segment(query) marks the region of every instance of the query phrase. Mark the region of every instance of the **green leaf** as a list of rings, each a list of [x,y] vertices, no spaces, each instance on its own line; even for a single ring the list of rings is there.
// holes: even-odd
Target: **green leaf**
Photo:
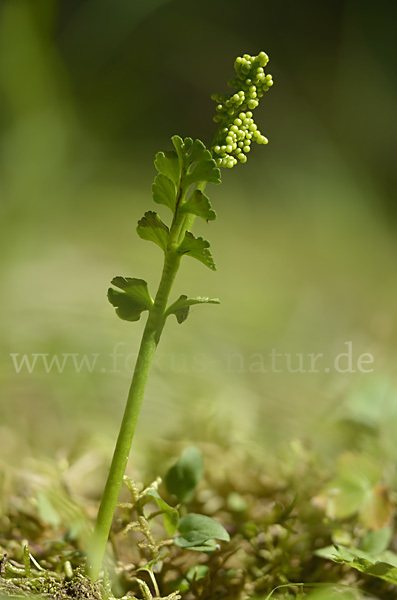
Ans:
[[[174,308],[169,314],[175,314],[177,320],[179,324],[182,324],[187,318],[190,310],[190,306],[183,305],[182,306]],[[187,299],[187,296],[180,296],[179,300]]]
[[[236,492],[230,492],[227,498],[227,505],[230,510],[237,513],[242,513],[246,511],[248,507],[248,505],[244,498],[240,494]]]
[[[357,594],[352,592],[341,589],[339,589],[340,585],[345,585],[343,584],[334,584],[334,588],[331,584],[320,583],[316,585],[323,585],[325,589],[313,591],[308,596],[304,596],[305,600],[357,600]],[[311,584],[306,584],[302,584],[302,587],[311,587]],[[266,600],[271,596],[269,596],[264,599]],[[281,584],[279,588],[283,587]],[[317,584],[312,584],[314,586]]]
[[[374,458],[364,453],[345,452],[339,459],[337,467],[340,478],[351,481],[355,486],[360,487],[365,490],[377,484],[382,477],[382,467]]]
[[[108,300],[116,309],[116,313],[121,319],[129,321],[135,321],[139,320],[141,313],[145,310],[149,310],[153,305],[153,301],[149,293],[146,281],[134,278],[126,278],[118,276],[113,279],[111,283],[122,290],[122,293],[109,287],[108,294]]]
[[[204,182],[209,182],[215,184],[221,184],[220,171],[218,167],[217,167],[214,159],[199,161],[186,176],[185,179],[185,183],[189,186],[194,183]]]
[[[361,546],[364,551],[369,553],[372,555],[378,555],[383,552],[387,549],[391,541],[393,532],[391,527],[385,527],[377,530],[368,532],[362,540]]]
[[[327,485],[326,492],[326,503],[325,507],[327,517],[334,519],[343,519],[348,518],[355,514],[360,508],[366,496],[366,490],[355,482],[340,478],[335,478],[331,483]]]
[[[202,540],[217,539],[225,541],[230,541],[230,536],[224,527],[217,521],[208,516],[194,513],[189,513],[180,519],[178,527],[179,532],[185,537],[188,536],[199,538],[199,536]]]
[[[145,240],[152,241],[165,251],[168,243],[169,231],[168,227],[164,224],[156,213],[152,211],[149,211],[145,213],[144,217],[138,221],[137,232],[140,237]]]
[[[362,454],[349,452],[342,455],[338,461],[336,477],[328,483],[323,493],[325,500],[326,515],[332,519],[341,519],[348,518],[357,513],[361,523],[368,529],[377,529],[387,525],[391,517],[392,507],[387,492],[380,483],[383,476],[381,464],[369,456]]]
[[[111,280],[111,284],[126,292],[130,297],[141,303],[141,305],[148,309],[152,307],[153,301],[148,290],[148,286],[146,281],[141,279],[135,278],[117,276]]]
[[[180,547],[184,549],[188,549],[192,551],[203,552],[210,554],[216,550],[218,545],[216,541],[212,539],[200,544],[196,545],[192,545],[189,541],[182,537],[178,537],[174,539],[174,543]]]
[[[220,172],[210,152],[200,140],[193,141],[192,138],[186,138],[183,140],[178,136],[173,136],[172,140],[177,152],[181,167],[186,174],[184,180],[185,186],[189,187],[191,184],[201,182],[210,182],[216,184],[221,183]]]
[[[129,321],[136,321],[140,319],[141,314],[145,308],[138,304],[130,297],[126,294],[113,289],[114,288],[108,288],[108,299],[111,304],[116,308],[116,313],[121,319]]]
[[[375,558],[371,554],[355,548],[348,548],[340,546],[331,546],[315,551],[316,555],[333,561],[337,563],[345,564],[361,572],[378,578],[393,584],[397,586],[397,556],[390,552],[383,553],[386,560],[379,560],[382,556],[382,554]],[[390,564],[391,559],[394,564]]]
[[[212,208],[210,200],[204,193],[197,189],[196,188],[188,200],[181,206],[180,211],[184,213],[191,213],[196,215],[200,217],[207,222],[212,221],[216,219],[216,212]]]
[[[176,199],[176,187],[173,181],[165,175],[161,173],[156,176],[156,177],[152,186],[153,199],[156,203],[165,205],[173,212],[175,211]]]
[[[179,514],[176,508],[174,508],[169,505],[162,499],[157,491],[153,489],[149,489],[145,495],[153,497],[157,505],[162,512],[163,522],[165,528],[168,535],[170,536],[174,535],[178,527],[179,519]]]
[[[174,135],[172,141],[177,151],[178,155],[187,167],[196,162],[212,159],[212,153],[205,147],[204,143],[197,139],[193,141],[193,138],[188,137],[183,140],[180,136]]]
[[[218,522],[208,516],[192,513],[181,518],[179,522],[178,529],[181,535],[175,539],[175,543],[182,548],[199,549],[205,548],[205,551],[212,551],[215,545],[212,541],[216,539],[226,541],[230,541],[230,536],[224,527]],[[211,540],[211,545],[207,545]]]
[[[197,304],[203,304],[208,303],[215,304],[219,304],[220,300],[216,298],[211,299],[207,297],[203,297],[189,298],[185,295],[181,295],[176,302],[169,306],[165,314],[166,318],[171,314],[175,314],[177,319],[178,323],[182,323],[187,319],[189,312],[190,306]]]
[[[208,160],[212,159],[212,154],[199,139],[194,140],[196,141],[191,140],[192,142],[191,148],[189,150],[189,156],[190,164],[204,160]],[[186,139],[191,139],[190,137]]]
[[[171,139],[176,151],[180,164],[183,165],[186,163],[186,158],[187,152],[191,145],[192,139],[190,138],[185,138],[185,142],[179,135],[174,135]]]
[[[195,546],[201,546],[208,541],[208,537],[196,531],[189,531],[182,536],[178,536],[175,540],[178,545],[183,548],[187,548]],[[212,539],[214,538],[209,538]]]
[[[187,255],[197,259],[211,269],[215,271],[216,267],[211,253],[208,249],[210,246],[209,242],[201,237],[196,238],[191,232],[187,231],[184,239],[178,249],[178,253]]]
[[[168,177],[178,188],[180,177],[180,162],[177,153],[174,151],[169,151],[165,152],[161,152],[157,153],[154,163],[157,170],[162,174]]]
[[[48,523],[54,527],[58,527],[61,522],[61,518],[48,497],[45,493],[39,492],[37,496],[37,505],[39,517],[44,521]]]
[[[187,446],[182,452],[177,462],[170,468],[165,477],[165,483],[169,493],[175,495],[179,502],[184,502],[189,501],[192,496],[197,485],[203,476],[204,468],[204,464],[201,451],[196,446]]]
[[[177,152],[179,158],[183,163],[186,168],[187,168],[194,163],[212,159],[212,153],[205,147],[204,143],[197,139],[193,141],[193,138],[188,137],[183,140],[180,136],[176,135],[172,137],[172,141]]]
[[[186,579],[190,582],[196,581],[205,577],[209,572],[209,567],[206,565],[197,565],[190,567],[186,573]]]

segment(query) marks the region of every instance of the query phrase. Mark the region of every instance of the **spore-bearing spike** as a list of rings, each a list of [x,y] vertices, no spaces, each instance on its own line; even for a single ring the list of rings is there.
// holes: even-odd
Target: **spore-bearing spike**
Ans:
[[[272,76],[263,71],[269,59],[265,52],[261,52],[256,56],[251,56],[247,54],[237,58],[234,65],[236,77],[228,82],[229,87],[235,87],[235,92],[231,94],[224,94],[216,93],[211,96],[217,103],[214,121],[220,124],[218,131],[213,142],[212,151],[218,166],[232,168],[239,161],[243,163],[248,159],[246,155],[250,150],[250,145],[252,140],[265,145],[268,141],[266,137],[262,135],[254,121],[251,111],[258,106],[259,100],[273,84]]]

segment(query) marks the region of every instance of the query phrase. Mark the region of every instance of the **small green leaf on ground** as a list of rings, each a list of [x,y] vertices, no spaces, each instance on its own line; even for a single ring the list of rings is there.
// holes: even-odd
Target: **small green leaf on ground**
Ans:
[[[248,504],[240,494],[236,492],[231,492],[227,498],[227,505],[230,510],[236,513],[242,513],[246,511],[248,507]]]
[[[197,485],[203,476],[204,468],[204,464],[201,451],[196,446],[189,446],[183,450],[177,462],[170,468],[165,477],[165,482],[168,492],[174,495],[181,502],[185,502],[190,500]]]
[[[346,590],[341,589],[341,587],[336,585],[333,589],[330,584],[328,588],[318,591],[312,592],[307,596],[305,596],[305,599],[310,600],[357,600],[357,594]]]
[[[212,539],[217,539],[225,541],[230,541],[230,536],[224,527],[217,521],[205,515],[190,513],[180,519],[178,527],[179,532],[184,536],[200,537],[202,541]]]
[[[190,513],[180,519],[178,529],[181,535],[175,539],[175,543],[181,547],[203,551],[211,551],[211,547],[215,548],[213,540],[217,540],[230,541],[230,536],[223,526],[217,521],[207,516],[193,513]]]
[[[368,532],[362,540],[361,544],[362,550],[376,556],[385,551],[388,547],[391,541],[393,532],[391,527],[386,527],[377,530]]]
[[[204,264],[212,270],[216,271],[216,266],[213,259],[212,255],[209,249],[210,245],[209,242],[201,237],[195,238],[191,232],[187,231],[184,239],[178,249],[179,254],[185,254],[188,256],[195,258]]]
[[[61,522],[61,517],[53,506],[50,500],[46,494],[40,491],[37,495],[37,503],[38,513],[41,519],[45,522],[55,527],[59,526]]]
[[[192,542],[189,541],[182,537],[179,537],[174,539],[175,544],[183,549],[187,549],[192,551],[203,552],[208,554],[212,554],[216,550],[218,546],[217,542],[213,538],[205,542],[192,545]]]
[[[138,234],[142,239],[154,242],[165,251],[167,246],[169,234],[169,229],[161,220],[157,213],[148,210],[138,222],[137,231]]]
[[[153,489],[149,489],[145,495],[153,497],[157,505],[162,512],[163,522],[165,528],[168,535],[170,536],[174,535],[177,530],[178,526],[179,519],[179,515],[178,511],[163,500],[157,491]]]
[[[333,561],[337,563],[345,564],[361,572],[378,578],[393,584],[397,586],[397,555],[391,552],[384,552],[384,561],[382,553],[376,557],[364,551],[353,548],[348,548],[340,546],[330,546],[314,552],[316,555]]]
[[[392,513],[392,505],[388,496],[388,491],[382,483],[383,473],[381,465],[371,457],[363,453],[346,452],[342,455],[338,461],[336,477],[328,483],[319,498],[325,499],[325,511],[327,516],[332,519],[346,519],[357,513],[361,522],[366,528],[375,529],[386,527],[389,523]]]
[[[185,295],[181,295],[178,300],[169,307],[166,312],[166,318],[171,314],[175,314],[177,319],[178,323],[182,323],[187,319],[189,312],[190,306],[197,304],[203,304],[208,303],[215,304],[219,304],[220,300],[216,298],[211,299],[207,297],[203,297],[189,298]]]
[[[197,565],[189,568],[186,574],[186,578],[189,582],[196,581],[206,576],[209,572],[209,567],[206,565]]]
[[[211,205],[210,199],[200,190],[196,189],[185,203],[181,207],[181,212],[187,213],[191,213],[202,218],[203,220],[208,221],[212,221],[216,219],[216,214]]]

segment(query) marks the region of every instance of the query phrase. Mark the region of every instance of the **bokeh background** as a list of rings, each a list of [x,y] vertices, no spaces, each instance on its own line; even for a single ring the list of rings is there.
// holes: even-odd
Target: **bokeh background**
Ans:
[[[196,261],[184,260],[174,294],[220,296],[222,305],[193,308],[185,325],[169,320],[154,365],[135,442],[135,465],[154,441],[210,442],[215,439],[239,449],[255,442],[268,453],[299,438],[332,459],[333,444],[343,433],[347,445],[355,443],[336,423],[351,416],[386,428],[397,419],[396,155],[397,149],[396,4],[385,0],[262,1],[102,0],[2,0],[0,6],[0,193],[1,229],[0,424],[1,460],[19,464],[22,457],[68,458],[86,455],[91,466],[109,459],[122,413],[144,320],[130,324],[118,320],[106,299],[107,286],[115,274],[145,278],[154,294],[161,270],[161,250],[135,236],[135,224],[145,210],[156,209],[165,220],[167,212],[151,203],[154,153],[169,149],[171,135],[198,137],[209,144],[215,131],[213,92],[226,92],[236,55],[267,51],[275,84],[256,111],[258,124],[271,143],[253,149],[247,164],[223,173],[223,185],[209,191],[219,219],[209,225],[197,223],[194,231],[210,239],[218,270],[215,274]],[[23,366],[18,374],[13,361],[43,353],[50,356],[68,353],[96,361],[93,369],[76,369],[71,358],[61,373],[54,366],[48,373],[39,357],[31,373]],[[292,368],[299,368],[297,354],[324,353],[320,372],[310,373],[306,357],[303,372],[291,373],[281,357],[281,372],[272,372],[269,355],[273,351],[291,355]],[[347,350],[350,341],[355,372],[339,373],[332,366],[335,356]],[[362,352],[375,357],[371,372],[362,373],[355,367]]]

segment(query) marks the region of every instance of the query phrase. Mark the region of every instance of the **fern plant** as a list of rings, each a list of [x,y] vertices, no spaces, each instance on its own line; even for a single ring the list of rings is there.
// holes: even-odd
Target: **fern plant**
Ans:
[[[209,242],[201,237],[195,237],[191,231],[196,217],[209,221],[215,220],[216,214],[205,191],[207,184],[221,184],[220,167],[232,168],[238,162],[245,163],[253,141],[264,145],[268,140],[261,134],[254,120],[252,111],[257,107],[260,99],[273,83],[271,75],[264,73],[268,58],[263,51],[256,56],[244,55],[236,59],[234,66],[236,75],[228,84],[236,90],[231,94],[215,94],[211,97],[217,102],[215,121],[219,126],[209,149],[198,139],[172,137],[173,150],[157,153],[154,164],[158,172],[152,187],[154,202],[166,206],[171,212],[170,225],[165,224],[155,211],[147,211],[138,223],[137,233],[144,240],[153,242],[160,247],[164,255],[163,269],[158,289],[154,297],[150,294],[147,283],[143,279],[115,276],[107,296],[120,318],[127,321],[138,321],[143,311],[148,313],[124,413],[107,481],[103,494],[89,551],[89,571],[92,578],[97,579],[105,551],[114,512],[116,507],[153,358],[168,317],[174,315],[180,324],[187,319],[190,307],[197,304],[219,304],[218,298],[181,296],[170,303],[170,295],[182,258],[187,257],[196,259],[212,270],[216,270]]]

